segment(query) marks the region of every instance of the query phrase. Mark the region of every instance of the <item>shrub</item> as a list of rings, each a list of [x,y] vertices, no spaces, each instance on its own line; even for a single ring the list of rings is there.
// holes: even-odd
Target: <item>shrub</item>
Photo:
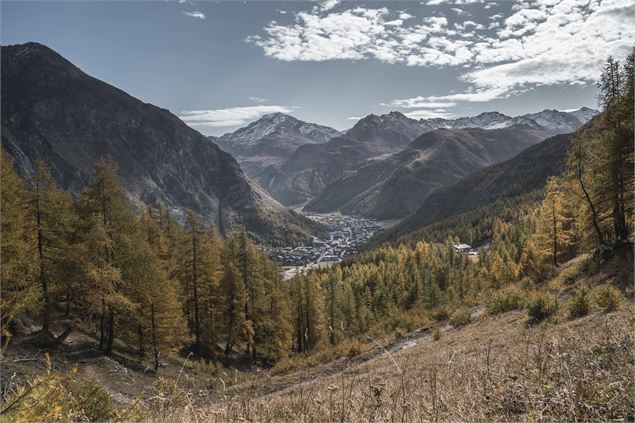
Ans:
[[[450,324],[455,327],[459,327],[464,326],[470,323],[471,319],[470,318],[470,310],[465,308],[460,308],[455,311],[450,318]]]
[[[395,334],[395,337],[398,339],[404,338],[407,335],[408,331],[400,327],[396,327],[394,330]]]
[[[354,340],[349,341],[347,346],[346,347],[346,356],[349,358],[353,358],[359,356],[362,352],[362,345],[359,340],[356,339],[352,339]]]
[[[432,314],[433,319],[437,321],[444,321],[448,319],[449,317],[449,313],[447,307],[443,306],[441,306],[436,308]]]
[[[498,314],[518,309],[522,309],[524,304],[525,292],[517,286],[512,285],[493,293],[486,302],[486,308],[488,313],[492,315]]]
[[[12,396],[8,398],[3,409],[3,421],[27,422],[36,421],[131,421],[139,420],[143,417],[141,412],[135,406],[126,410],[119,410],[107,390],[103,387],[93,378],[82,378],[77,375],[76,368],[71,371],[64,373],[51,371],[30,381],[28,387],[22,387]]]
[[[581,287],[576,290],[568,305],[569,313],[570,317],[577,318],[585,316],[589,313],[590,305],[588,290],[586,287]]]
[[[437,327],[434,329],[433,336],[433,340],[435,341],[439,341],[441,338],[441,332],[439,327]]]
[[[618,309],[622,298],[621,292],[616,288],[611,285],[607,284],[599,287],[595,290],[594,295],[594,300],[598,307],[606,313],[609,313]]]
[[[528,312],[529,322],[533,324],[538,323],[552,316],[557,312],[558,304],[556,299],[543,294],[537,294],[529,301],[527,309]]]
[[[152,391],[153,395],[148,399],[148,403],[151,404],[151,407],[156,410],[167,410],[173,408],[177,408],[184,407],[188,402],[188,394],[181,388],[177,384],[175,379],[159,377],[152,386]]]

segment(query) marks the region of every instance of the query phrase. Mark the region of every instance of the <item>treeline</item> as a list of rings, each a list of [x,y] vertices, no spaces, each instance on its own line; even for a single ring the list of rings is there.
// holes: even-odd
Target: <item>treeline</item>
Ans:
[[[110,355],[116,348],[133,350],[141,357],[150,354],[158,368],[160,355],[186,347],[204,356],[228,361],[237,348],[249,359],[273,362],[290,351],[289,311],[287,290],[283,287],[279,267],[261,255],[243,232],[222,240],[212,228],[204,227],[195,213],[188,211],[183,224],[176,221],[164,207],[142,209],[140,217],[135,214],[113,166],[105,160],[97,165],[90,184],[76,200],[58,188],[49,170],[43,162],[38,162],[30,177],[24,181],[15,174],[11,161],[2,153],[2,212],[2,326],[5,349],[17,317],[29,315],[42,323],[41,336],[47,346],[56,347],[72,329],[71,325],[56,338],[52,328],[71,321],[81,321],[85,330],[93,331],[99,341],[99,349]]]
[[[400,239],[398,246],[384,245],[345,260],[337,266],[298,277],[295,282],[295,349],[302,351],[310,350],[321,342],[335,344],[344,339],[387,329],[410,329],[410,319],[457,318],[467,307],[482,301],[483,296],[512,284],[533,287],[546,280],[554,267],[584,252],[632,246],[634,173],[633,146],[633,54],[622,64],[608,58],[599,84],[602,112],[576,133],[569,155],[567,169],[563,176],[549,179],[544,189],[518,197],[498,201],[488,206],[435,223]],[[483,246],[478,257],[473,259],[452,247],[460,241]]]

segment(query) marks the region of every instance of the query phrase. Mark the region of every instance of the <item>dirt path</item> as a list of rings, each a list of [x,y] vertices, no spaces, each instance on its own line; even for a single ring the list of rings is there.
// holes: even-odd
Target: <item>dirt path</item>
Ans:
[[[315,383],[337,378],[346,374],[362,373],[361,366],[380,358],[391,358],[391,355],[413,347],[432,338],[434,330],[432,326],[420,328],[411,332],[402,338],[392,341],[385,345],[371,339],[368,340],[378,345],[368,352],[353,358],[341,358],[310,368],[295,371],[290,374],[271,376],[265,373],[257,379],[232,386],[220,393],[221,397],[215,398],[219,403],[229,397],[235,397],[248,399],[264,398],[300,390]],[[439,328],[441,332],[446,332],[452,328],[449,324]]]

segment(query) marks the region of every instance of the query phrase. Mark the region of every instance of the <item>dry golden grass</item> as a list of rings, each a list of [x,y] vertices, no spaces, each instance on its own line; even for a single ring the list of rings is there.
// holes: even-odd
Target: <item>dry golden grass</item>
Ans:
[[[458,421],[578,421],[633,420],[633,321],[631,310],[607,314],[596,313],[580,319],[527,327],[525,313],[517,311],[494,317],[488,317],[459,329],[450,329],[436,342],[430,332],[415,342],[404,340],[399,351],[382,353],[364,362],[350,365],[343,370],[330,372],[324,369],[322,376],[312,373],[309,380],[285,383],[285,376],[262,378],[227,392],[224,398],[205,404],[191,400],[183,407],[165,410],[150,417],[148,421],[206,421]],[[281,386],[273,393],[257,396],[263,386]]]

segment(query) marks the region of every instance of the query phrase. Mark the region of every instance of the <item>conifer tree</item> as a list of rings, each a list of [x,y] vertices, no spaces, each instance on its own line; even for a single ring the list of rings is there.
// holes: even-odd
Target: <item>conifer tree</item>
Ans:
[[[224,312],[224,329],[223,333],[225,341],[225,348],[223,358],[225,365],[228,365],[228,361],[233,349],[237,342],[244,338],[246,327],[246,322],[244,310],[245,292],[242,276],[226,252],[226,259],[223,277],[221,281],[221,286],[223,298]]]
[[[23,183],[13,169],[13,162],[8,157],[6,151],[0,150],[0,170],[1,174],[0,195],[1,235],[0,239],[1,255],[0,272],[2,287],[2,294],[0,298],[0,319],[3,341],[2,349],[5,348],[10,337],[10,327],[15,318],[24,312],[32,312],[38,309],[40,302],[39,288],[36,283],[37,273],[36,261],[33,255],[31,246],[35,240],[32,233],[28,228],[31,219],[27,207],[27,200]]]
[[[43,303],[42,312],[42,331],[45,341],[50,341],[50,335],[51,314],[53,298],[58,290],[62,287],[64,277],[68,277],[64,270],[68,262],[64,259],[69,253],[69,237],[75,218],[71,205],[71,200],[69,195],[58,188],[49,170],[43,161],[36,161],[34,173],[28,178],[27,202],[36,244],[34,248],[37,252],[38,274],[37,278],[40,286]]]
[[[80,231],[82,231],[82,241],[86,247],[86,271],[90,283],[83,293],[82,298],[90,314],[99,314],[100,349],[104,349],[107,355],[113,351],[118,313],[134,307],[134,301],[125,295],[122,285],[132,282],[122,279],[122,270],[120,265],[130,251],[130,238],[136,232],[136,219],[126,199],[125,191],[120,182],[114,167],[109,161],[103,160],[97,164],[91,183],[82,194],[79,205],[80,215]]]

